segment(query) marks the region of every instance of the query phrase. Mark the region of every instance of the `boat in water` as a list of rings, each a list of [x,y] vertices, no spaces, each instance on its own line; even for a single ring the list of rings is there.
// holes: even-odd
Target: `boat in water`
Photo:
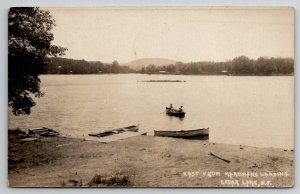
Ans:
[[[103,137],[116,134],[122,133],[127,131],[132,132],[137,132],[139,128],[139,125],[133,125],[129,126],[120,128],[113,129],[101,131],[96,133],[92,133],[88,134],[90,136]]]
[[[185,112],[184,111],[180,111],[173,108],[167,107],[166,108],[166,114],[170,116],[174,116],[182,118],[185,117]]]
[[[154,136],[168,137],[181,138],[191,138],[207,136],[209,135],[209,128],[201,128],[203,129],[188,130],[172,131],[168,131],[154,130]]]

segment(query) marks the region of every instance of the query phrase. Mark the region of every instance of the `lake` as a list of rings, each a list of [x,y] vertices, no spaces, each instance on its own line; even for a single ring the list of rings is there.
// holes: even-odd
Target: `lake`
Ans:
[[[102,75],[41,75],[41,88],[45,96],[36,100],[37,105],[32,109],[32,113],[28,116],[13,116],[9,111],[9,127],[14,128],[18,127],[24,129],[36,127],[47,127],[52,128],[66,135],[77,137],[87,136],[88,133],[135,124],[140,124],[140,130],[153,135],[153,130],[184,130],[210,127],[210,141],[218,143],[238,144],[262,147],[275,147],[291,149],[294,147],[294,76],[214,76],[168,75],[120,74],[104,74]],[[170,117],[165,114],[165,107],[171,103],[176,107],[182,105],[187,116],[183,119]],[[139,82],[143,80],[186,80],[186,82]]]

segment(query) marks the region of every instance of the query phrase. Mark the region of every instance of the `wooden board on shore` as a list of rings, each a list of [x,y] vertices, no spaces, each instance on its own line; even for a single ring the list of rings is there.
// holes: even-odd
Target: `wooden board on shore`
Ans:
[[[85,138],[85,140],[96,141],[100,143],[107,143],[119,140],[128,138],[141,135],[145,134],[145,132],[135,132],[127,131],[125,132],[109,136],[101,137],[97,137],[89,136]]]

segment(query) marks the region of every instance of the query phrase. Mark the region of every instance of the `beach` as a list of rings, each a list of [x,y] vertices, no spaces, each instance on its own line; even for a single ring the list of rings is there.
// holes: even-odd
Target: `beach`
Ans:
[[[248,146],[212,143],[207,140],[191,140],[141,135],[107,143],[102,143],[78,138],[62,137],[46,137],[20,138],[15,135],[9,135],[8,152],[9,161],[8,178],[10,187],[72,187],[76,186],[85,187],[291,187],[294,183],[294,151],[275,148],[260,148]],[[123,180],[118,182],[118,178]]]

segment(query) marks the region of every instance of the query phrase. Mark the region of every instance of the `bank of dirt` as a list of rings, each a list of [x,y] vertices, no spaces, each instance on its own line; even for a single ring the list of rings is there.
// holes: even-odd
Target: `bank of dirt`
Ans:
[[[260,148],[245,146],[209,143],[208,140],[190,140],[148,136],[137,136],[105,144],[81,139],[62,137],[42,137],[22,140],[10,137],[8,146],[9,164],[9,171],[8,178],[10,187],[41,187],[45,186],[56,187],[81,186],[85,187],[93,186],[104,187],[108,186],[159,187],[215,187],[248,186],[289,187],[293,185],[294,173],[294,151],[274,148]],[[118,177],[121,180],[119,184]]]

